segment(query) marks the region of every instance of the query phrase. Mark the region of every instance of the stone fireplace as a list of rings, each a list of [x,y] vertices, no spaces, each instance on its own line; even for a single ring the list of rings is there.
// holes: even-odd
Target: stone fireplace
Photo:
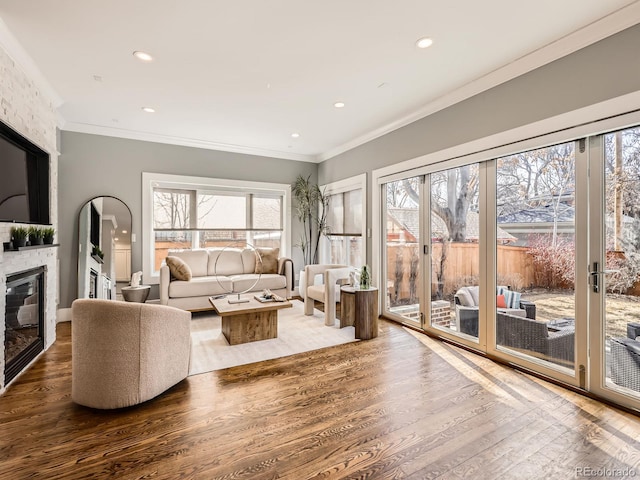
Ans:
[[[0,49],[0,96],[2,103],[0,110],[0,120],[21,135],[50,155],[49,173],[50,177],[49,193],[50,225],[57,230],[58,226],[57,188],[58,182],[58,146],[56,105],[59,100],[54,97],[49,88],[44,88],[39,75],[32,79],[32,70],[22,68],[21,52],[8,53],[4,44]],[[7,279],[15,274],[42,267],[44,268],[44,285],[42,292],[43,323],[41,333],[45,350],[55,342],[56,310],[58,299],[58,249],[54,247],[20,251],[4,251],[0,248],[0,311],[6,314]],[[2,393],[9,383],[5,378],[5,321],[0,325],[0,393]],[[12,226],[30,226],[0,221],[0,244],[10,241],[10,230]],[[25,309],[21,315],[27,314]]]

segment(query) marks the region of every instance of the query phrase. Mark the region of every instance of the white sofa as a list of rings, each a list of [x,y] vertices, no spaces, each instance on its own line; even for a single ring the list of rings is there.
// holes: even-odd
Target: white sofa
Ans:
[[[250,292],[259,292],[268,288],[274,293],[285,298],[291,298],[293,283],[293,267],[290,259],[282,257],[278,259],[277,273],[262,273],[261,275],[254,273],[256,265],[256,257],[253,249],[221,249],[195,250],[169,252],[170,256],[178,257],[188,265],[192,273],[191,281],[172,279],[168,265],[162,265],[160,272],[160,303],[191,311],[212,310],[209,297],[215,295],[241,292],[251,287],[260,275],[258,282]]]

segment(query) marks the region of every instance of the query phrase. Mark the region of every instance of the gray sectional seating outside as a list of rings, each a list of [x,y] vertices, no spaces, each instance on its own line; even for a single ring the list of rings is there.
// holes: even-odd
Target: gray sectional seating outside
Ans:
[[[629,323],[627,326],[627,338],[610,338],[611,360],[611,380],[618,385],[635,391],[640,392],[640,340],[640,324],[636,323]]]
[[[540,357],[553,362],[570,366],[574,360],[575,338],[575,329],[573,325],[560,329],[553,328],[546,322],[513,315],[506,313],[496,312],[496,345],[522,351],[529,354],[539,354]]]
[[[505,292],[512,292],[506,287],[498,287],[497,294],[505,293],[508,298],[506,308],[497,308],[496,315],[496,345],[505,347],[543,358],[562,365],[571,365],[574,360],[575,327],[572,325],[558,330],[546,322],[536,320],[536,308],[533,302],[522,300],[519,293],[515,295]],[[461,287],[455,295],[456,317],[456,324],[459,332],[478,337],[478,323],[479,309],[478,304],[479,286]],[[469,305],[469,296],[473,304]]]
[[[457,331],[462,332],[477,337],[478,333],[479,297],[479,286],[467,286],[459,289],[454,296],[456,323]],[[520,293],[511,291],[508,287],[500,286],[497,289],[497,293],[506,294],[509,298],[506,308],[498,308],[498,312],[534,319],[536,318],[536,308],[533,302],[522,300]]]

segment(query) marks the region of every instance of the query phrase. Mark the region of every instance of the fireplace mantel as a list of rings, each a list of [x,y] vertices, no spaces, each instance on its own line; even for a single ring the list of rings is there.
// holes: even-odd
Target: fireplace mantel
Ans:
[[[11,249],[10,242],[3,242],[4,252],[16,252],[28,250],[41,249],[46,248],[59,247],[61,244],[51,244],[31,245],[22,247],[12,248]]]

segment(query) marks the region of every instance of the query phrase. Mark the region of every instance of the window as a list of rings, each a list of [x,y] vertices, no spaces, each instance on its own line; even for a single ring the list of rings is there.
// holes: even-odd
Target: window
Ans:
[[[323,187],[329,199],[327,215],[327,233],[322,252],[322,263],[329,263],[344,264],[360,268],[366,261],[363,240],[363,219],[365,215],[365,205],[364,200],[366,179],[363,175]]]
[[[289,216],[288,208],[290,193],[290,185],[188,177],[145,173],[143,177],[143,203],[145,232],[149,232],[144,244],[143,270],[147,278],[157,278],[159,270],[169,251],[179,249],[202,249],[227,246],[235,242],[246,242],[257,247],[279,247],[282,255],[288,256]]]

